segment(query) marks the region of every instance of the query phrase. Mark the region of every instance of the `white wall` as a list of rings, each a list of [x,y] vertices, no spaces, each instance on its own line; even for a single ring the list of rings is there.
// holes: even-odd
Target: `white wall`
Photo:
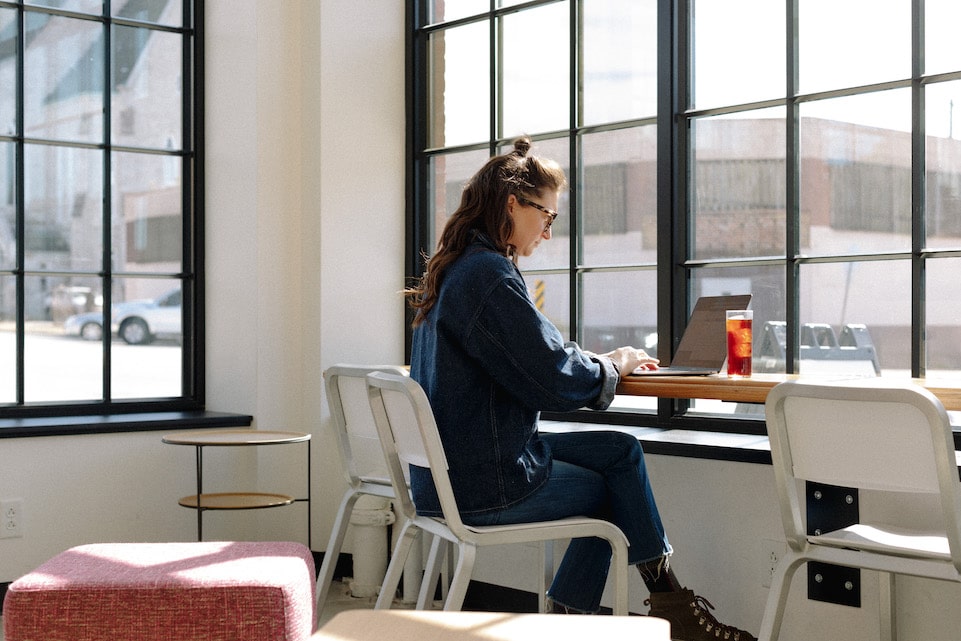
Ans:
[[[321,374],[324,367],[342,360],[400,362],[403,358],[403,305],[396,293],[403,287],[404,204],[404,4],[391,0],[293,0],[262,4],[252,0],[207,1],[207,139],[207,408],[253,414],[257,428],[306,431],[314,434],[314,549],[323,549],[332,520],[331,509],[342,490],[341,471],[321,426],[326,419]],[[176,499],[194,491],[193,448],[161,444],[161,431],[144,433],[0,440],[0,497],[24,499],[24,538],[0,540],[0,582],[9,582],[65,548],[92,541],[191,540],[196,536],[195,512],[177,506]],[[208,450],[205,485],[297,493],[304,467],[299,449],[265,448],[258,452]],[[306,531],[303,506],[255,512],[205,515],[206,538],[303,538]]]
[[[268,3],[251,0],[207,0],[207,376],[209,409],[253,414],[258,428],[308,431],[314,435],[314,550],[323,550],[342,487],[340,467],[323,427],[329,419],[323,394],[321,371],[335,362],[401,362],[403,355],[402,306],[404,226],[404,3],[393,0],[288,0]],[[191,540],[195,537],[195,512],[178,507],[175,499],[193,491],[193,450],[160,444],[160,432],[130,434],[0,440],[0,496],[24,498],[25,516],[23,539],[0,539],[0,582],[10,581],[67,547],[85,542]],[[767,466],[651,455],[651,478],[676,553],[674,563],[680,579],[715,603],[720,620],[757,631],[767,591],[761,584],[761,539],[781,536],[771,472]],[[265,447],[260,453],[208,451],[208,481],[295,492],[303,469],[299,451]],[[824,638],[858,641],[876,638],[873,578],[865,578],[866,606],[860,610],[808,602],[798,588],[784,639]],[[952,605],[961,595],[957,587],[907,580],[901,613],[902,639],[956,640],[961,614]],[[204,522],[211,538],[301,538],[304,513],[295,507],[243,514],[208,514]],[[519,553],[496,555],[479,569],[485,580],[513,584]],[[644,612],[645,592],[636,579],[632,585],[632,610]]]

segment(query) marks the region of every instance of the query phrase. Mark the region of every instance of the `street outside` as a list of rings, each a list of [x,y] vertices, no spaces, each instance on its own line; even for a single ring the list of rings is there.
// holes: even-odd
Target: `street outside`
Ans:
[[[25,399],[26,403],[95,400],[103,399],[103,344],[99,341],[89,341],[63,335],[60,325],[46,322],[29,322],[25,339]],[[158,342],[148,345],[132,346],[114,338],[111,347],[112,399],[176,397],[181,396],[181,346],[173,342]],[[0,405],[16,403],[16,338],[12,323],[0,323]]]

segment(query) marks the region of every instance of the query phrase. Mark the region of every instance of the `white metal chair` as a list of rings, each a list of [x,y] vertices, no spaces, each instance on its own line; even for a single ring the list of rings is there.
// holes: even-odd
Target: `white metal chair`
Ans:
[[[910,384],[894,386],[877,380],[831,384],[788,382],[775,386],[766,399],[766,417],[783,524],[789,550],[775,569],[759,637],[761,641],[778,639],[792,577],[803,562],[814,561],[881,572],[881,637],[896,638],[895,575],[900,574],[961,582],[961,489],[952,433],[946,412],[937,398],[923,388]],[[807,535],[802,517],[798,483],[806,480],[832,485],[884,492],[939,495],[944,528],[935,532],[893,528],[861,516],[862,523],[815,535]]]
[[[348,528],[353,507],[361,495],[373,495],[393,500],[395,495],[383,456],[377,430],[370,412],[365,379],[366,375],[375,371],[389,372],[403,376],[405,372],[403,367],[386,365],[372,366],[337,364],[324,371],[325,386],[333,424],[348,486],[338,510],[318,576],[316,610],[319,616],[327,597],[336,565]]]
[[[609,542],[612,548],[611,573],[613,577],[614,599],[613,610],[616,615],[628,615],[627,540],[622,531],[610,522],[586,517],[577,517],[552,521],[479,527],[465,525],[461,520],[448,475],[448,464],[429,402],[421,386],[409,377],[373,372],[367,378],[370,404],[396,493],[395,505],[406,516],[375,609],[389,608],[407,556],[418,532],[422,530],[434,536],[418,602],[419,609],[426,601],[426,592],[434,589],[438,572],[440,540],[446,540],[457,546],[458,556],[444,605],[444,610],[459,610],[462,606],[475,561],[477,547],[597,536]],[[432,518],[418,515],[405,482],[404,469],[411,464],[430,469],[445,518]]]

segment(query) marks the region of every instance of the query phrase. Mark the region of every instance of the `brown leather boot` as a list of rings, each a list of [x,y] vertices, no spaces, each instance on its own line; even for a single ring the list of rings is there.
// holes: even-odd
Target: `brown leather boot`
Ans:
[[[674,592],[661,592],[651,593],[645,604],[651,605],[649,615],[669,620],[671,627],[671,636],[674,641],[757,641],[755,636],[742,630],[722,624],[708,611],[714,607],[707,600],[694,594],[691,590],[684,589]]]

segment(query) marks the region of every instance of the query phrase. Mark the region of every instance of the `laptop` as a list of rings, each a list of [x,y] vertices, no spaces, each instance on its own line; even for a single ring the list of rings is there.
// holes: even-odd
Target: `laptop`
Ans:
[[[654,370],[640,369],[633,371],[632,376],[684,376],[717,374],[724,365],[727,351],[726,326],[726,310],[747,309],[752,299],[751,294],[702,297],[697,300],[672,362],[667,366]]]

